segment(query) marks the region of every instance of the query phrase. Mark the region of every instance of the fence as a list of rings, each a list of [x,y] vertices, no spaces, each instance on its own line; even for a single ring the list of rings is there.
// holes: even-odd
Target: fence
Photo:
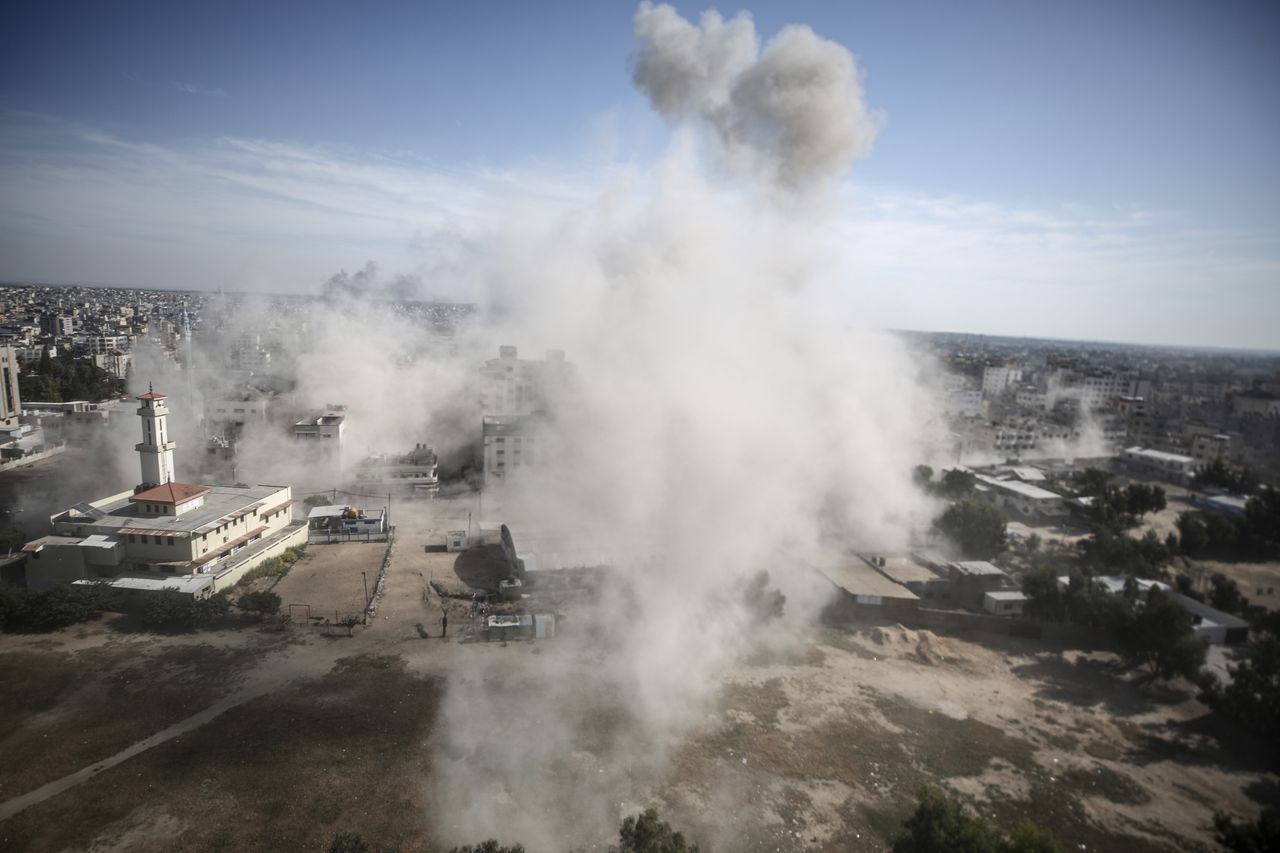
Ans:
[[[304,630],[332,635],[344,632],[350,637],[354,627],[362,623],[363,614],[337,611],[317,611],[308,604],[289,603],[287,607],[288,613],[288,624],[295,630]]]
[[[372,532],[345,532],[326,530],[308,530],[308,544],[326,544],[356,542],[379,542],[390,541],[390,531]]]

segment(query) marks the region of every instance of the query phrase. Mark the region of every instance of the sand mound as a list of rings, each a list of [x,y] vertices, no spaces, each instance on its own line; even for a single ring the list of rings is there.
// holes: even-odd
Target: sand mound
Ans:
[[[899,624],[889,627],[879,626],[870,628],[863,632],[865,639],[887,655],[891,655],[931,666],[963,663],[966,659],[956,649],[953,644],[928,630],[913,630]]]

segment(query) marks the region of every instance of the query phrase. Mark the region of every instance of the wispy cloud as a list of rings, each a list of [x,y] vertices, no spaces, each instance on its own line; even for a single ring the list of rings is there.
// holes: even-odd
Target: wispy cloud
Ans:
[[[182,93],[200,96],[205,96],[221,98],[228,98],[230,94],[221,88],[209,88],[186,82],[174,81],[172,84],[173,88]]]
[[[448,167],[407,152],[371,152],[326,145],[235,137],[179,146],[130,139],[45,117],[9,113],[0,125],[0,276],[297,290],[312,290],[334,270],[376,260],[389,272],[411,272],[434,264],[421,247],[461,244],[481,253],[514,224],[581,211],[625,182],[644,185],[650,166],[545,163]],[[1270,318],[1280,315],[1280,256],[1273,235],[1192,228],[1185,213],[1128,206],[1020,205],[851,182],[839,198],[828,222],[833,262],[826,274],[844,307],[884,325],[990,332],[1278,346]],[[454,265],[438,290],[463,299],[481,264],[471,272]]]

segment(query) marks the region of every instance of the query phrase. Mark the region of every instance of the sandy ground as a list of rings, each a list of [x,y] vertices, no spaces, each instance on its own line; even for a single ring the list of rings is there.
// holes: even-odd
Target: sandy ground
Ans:
[[[294,564],[273,590],[281,597],[283,612],[290,613],[290,605],[303,605],[309,605],[313,615],[343,616],[362,613],[366,585],[371,595],[386,551],[386,543],[357,543],[309,545],[303,558]],[[362,578],[363,571],[368,578]]]
[[[1251,603],[1261,605],[1271,609],[1280,609],[1280,563],[1275,562],[1267,563],[1226,562],[1209,560],[1189,560],[1181,571],[1188,573],[1207,590],[1208,580],[1213,574],[1220,573],[1235,581],[1239,585],[1241,592]]]
[[[1048,651],[1029,641],[970,642],[884,624],[824,629],[727,670],[702,721],[673,742],[647,743],[629,712],[628,698],[592,676],[606,659],[591,638],[567,633],[547,643],[465,644],[437,636],[444,603],[430,591],[430,578],[451,571],[454,556],[437,551],[447,530],[465,526],[467,501],[408,504],[401,511],[389,579],[372,624],[349,639],[312,633],[268,634],[249,627],[172,636],[129,633],[108,620],[44,636],[0,635],[0,672],[8,731],[0,743],[8,762],[0,781],[0,807],[101,764],[105,767],[0,819],[0,848],[32,850],[322,849],[335,831],[355,831],[373,843],[433,850],[476,839],[457,817],[457,802],[491,796],[508,832],[535,853],[572,846],[601,850],[618,819],[651,802],[716,851],[884,850],[922,782],[942,783],[1005,826],[1026,815],[1054,830],[1070,850],[1210,850],[1213,811],[1251,815],[1280,792],[1280,780],[1263,761],[1261,747],[1209,715],[1189,694],[1136,684],[1109,656]],[[522,767],[515,787],[476,785],[476,769],[507,754],[482,741],[459,746],[439,710],[474,673],[488,678],[474,711],[496,715],[491,738],[536,744],[550,736],[527,709],[553,706],[576,734],[551,763]],[[554,822],[564,820],[560,846],[542,844],[529,827]],[[584,675],[568,694],[540,674],[554,671]],[[148,735],[147,749],[127,751]]]

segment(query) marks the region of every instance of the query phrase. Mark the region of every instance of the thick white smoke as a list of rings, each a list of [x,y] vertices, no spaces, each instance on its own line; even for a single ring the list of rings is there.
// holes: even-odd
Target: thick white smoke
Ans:
[[[785,27],[761,49],[752,18],[744,11],[727,22],[716,10],[705,11],[696,26],[667,4],[655,5],[645,0],[635,15],[634,30],[641,45],[634,64],[634,81],[663,115],[677,121],[693,120],[711,128],[728,165],[737,173],[792,189],[810,189],[844,173],[855,160],[869,153],[881,122],[867,107],[855,58],[845,47],[817,36],[808,26]]]
[[[620,818],[669,791],[667,759],[704,724],[727,668],[762,645],[802,641],[831,590],[812,568],[823,553],[902,547],[931,514],[909,476],[924,453],[923,429],[936,420],[914,362],[902,343],[851,309],[859,300],[840,247],[816,225],[703,176],[679,138],[653,175],[612,187],[589,207],[542,223],[512,222],[499,246],[493,292],[494,342],[567,350],[577,378],[552,404],[551,446],[540,469],[505,487],[499,516],[518,531],[559,534],[570,544],[603,544],[614,568],[598,602],[573,608],[570,629],[538,656],[474,656],[475,674],[452,683],[441,715],[431,799],[445,843],[499,835],[539,852],[592,844],[608,837]],[[791,27],[758,55],[750,19],[705,15],[699,28],[647,2],[636,16],[642,51],[635,78],[668,116],[715,123],[740,168],[752,162],[766,177],[820,191],[869,145],[871,130],[848,51]],[[763,569],[788,598],[782,619],[761,624],[742,598],[750,578]],[[485,492],[489,518],[498,496]]]

